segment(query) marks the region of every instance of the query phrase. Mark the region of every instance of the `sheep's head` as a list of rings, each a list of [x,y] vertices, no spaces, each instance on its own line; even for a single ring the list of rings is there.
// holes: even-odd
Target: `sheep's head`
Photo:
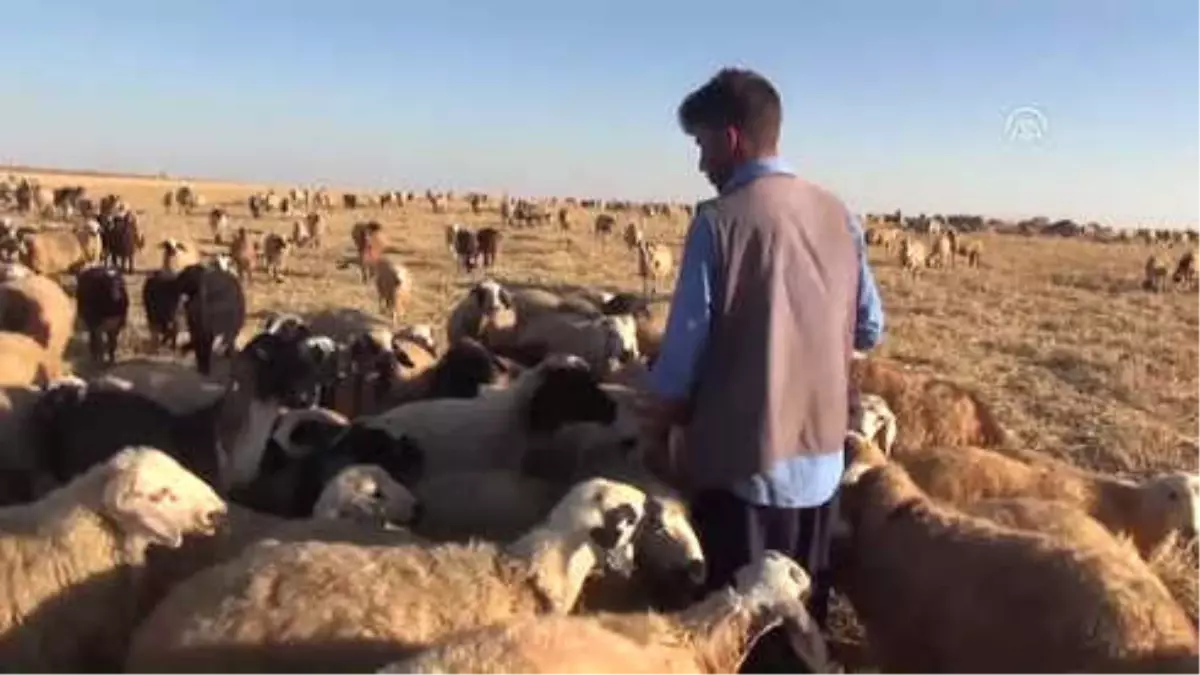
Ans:
[[[502,310],[513,309],[513,300],[509,291],[492,279],[486,279],[476,284],[470,291],[471,298],[478,306],[484,315],[493,316]]]
[[[1142,483],[1142,494],[1141,507],[1144,518],[1160,530],[1161,536],[1166,537],[1169,533],[1178,531],[1186,536],[1195,536],[1200,522],[1200,477],[1187,472],[1175,471],[1150,478]]]
[[[294,334],[276,333],[260,333],[247,344],[238,359],[249,365],[255,389],[255,397],[261,400],[276,400],[289,407],[306,408],[315,402],[317,386],[323,382],[327,373],[324,366],[337,358],[330,355],[332,351],[336,355],[337,346],[328,337],[307,335],[305,330]]]
[[[404,526],[415,523],[420,515],[419,504],[415,496],[379,465],[355,464],[343,469],[327,483],[314,507],[313,518],[344,519],[380,525]]]
[[[752,616],[748,645],[782,622],[793,650],[813,672],[829,672],[828,651],[819,629],[808,613],[803,601],[811,590],[811,579],[802,566],[776,550],[767,550],[761,557],[735,572],[734,588],[745,608]]]
[[[528,425],[533,432],[554,432],[567,422],[595,422],[610,425],[616,418],[616,403],[601,389],[597,378],[585,361],[576,356],[553,354],[544,359],[538,366],[522,375],[521,379],[530,378],[528,385],[533,388],[528,407]]]
[[[655,495],[648,497],[644,524],[636,538],[636,556],[639,568],[645,568],[656,580],[655,585],[671,586],[659,589],[665,594],[678,595],[680,599],[688,597],[706,581],[707,567],[699,538],[690,521],[687,509],[682,500],[672,495]]]
[[[623,364],[636,360],[639,356],[637,336],[637,324],[635,318],[629,314],[603,316],[599,321],[605,336],[605,358]]]
[[[634,551],[633,540],[646,513],[647,496],[644,492],[630,485],[602,478],[593,478],[575,485],[556,505],[546,519],[546,524],[551,530],[561,533],[578,533],[586,536],[598,559],[603,560],[609,569],[627,575],[632,572],[634,564]]]
[[[186,469],[166,453],[150,447],[128,447],[112,457],[103,468],[108,472],[102,500],[104,510],[125,532],[171,548],[179,548],[184,535],[196,533],[213,534],[227,510],[226,504],[209,485]]]
[[[895,415],[883,397],[875,394],[861,394],[858,398],[858,404],[851,409],[851,429],[871,441],[882,441],[880,447],[886,456],[890,456],[897,434],[897,428]]]

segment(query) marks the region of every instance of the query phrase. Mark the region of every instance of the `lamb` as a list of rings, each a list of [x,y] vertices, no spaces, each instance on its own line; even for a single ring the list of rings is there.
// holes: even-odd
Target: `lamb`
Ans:
[[[514,297],[502,286],[493,280],[486,279],[474,285],[464,298],[459,301],[451,311],[447,324],[447,339],[451,344],[463,338],[474,338],[489,346],[507,343],[514,333],[518,316],[513,307]]]
[[[87,329],[90,356],[93,361],[115,363],[119,336],[127,323],[129,307],[129,297],[124,278],[119,270],[106,267],[91,267],[80,272],[78,276],[76,298],[78,306],[77,313]]]
[[[489,270],[494,267],[499,250],[499,246],[503,235],[495,228],[491,227],[486,227],[476,231],[476,238],[478,245],[478,249],[482,259],[482,266],[485,270]]]
[[[763,557],[737,571],[733,587],[714,592],[700,603],[674,614],[628,613],[535,617],[450,635],[412,657],[390,664],[378,673],[561,673],[594,672],[660,673],[736,673],[753,644],[771,628],[785,623],[802,649],[802,657],[814,672],[829,672],[825,645],[801,601],[811,584],[803,568],[776,551],[767,551]]]
[[[478,238],[475,233],[468,229],[460,229],[455,233],[454,250],[459,262],[461,270],[465,273],[471,273],[478,266],[480,254]]]
[[[160,269],[152,272],[147,276],[142,289],[142,303],[146,317],[150,348],[155,349],[164,346],[174,349],[178,346],[179,323],[178,319],[181,297],[175,281],[175,275],[165,270]]]
[[[604,424],[612,423],[616,414],[616,404],[599,387],[595,376],[584,361],[574,356],[552,355],[535,368],[525,371],[508,389],[484,391],[474,399],[444,399],[417,401],[359,421],[364,427],[382,429],[394,438],[409,436],[425,454],[427,473],[508,468],[517,470],[525,453],[540,443],[548,443],[556,429],[569,422],[592,421]]]
[[[364,672],[409,655],[446,635],[524,616],[570,612],[586,579],[601,561],[618,570],[628,569],[631,539],[644,514],[644,494],[632,487],[597,479],[576,486],[538,527],[505,548],[479,543],[426,547],[410,545],[372,547],[315,542],[292,543],[262,542],[228,563],[210,568],[174,588],[140,627],[129,653],[126,672],[157,672],[253,670],[259,672]]]
[[[394,325],[400,318],[404,311],[405,306],[410,299],[413,291],[413,278],[408,269],[401,263],[381,257],[375,263],[374,279],[381,312],[388,316]]]
[[[376,263],[386,253],[386,237],[382,230],[382,225],[376,221],[356,223],[352,229],[351,236],[356,252],[356,259],[360,268],[361,281],[366,283],[374,272]]]
[[[256,262],[255,242],[251,239],[249,231],[243,227],[238,229],[230,245],[229,254],[237,271],[237,277],[239,281],[243,280],[248,281],[252,280],[254,267]]]
[[[898,465],[889,464],[875,445],[854,434],[847,446],[851,455],[840,508],[850,529],[836,540],[844,559],[834,565],[836,587],[843,589],[865,627],[869,644],[881,669],[890,672],[1121,672],[1186,668],[1195,671],[1197,635],[1187,616],[1144,562],[1108,546],[1078,547],[1045,535],[1014,530],[962,514],[931,501]]]
[[[944,232],[935,237],[932,251],[928,259],[928,265],[938,267],[954,266],[955,258],[955,247],[953,238],[949,232]]]
[[[76,316],[76,305],[60,285],[45,276],[35,275],[0,284],[0,330],[24,333],[33,338],[46,349],[47,354],[55,358],[62,359],[73,333]]]
[[[670,249],[663,244],[643,241],[638,246],[638,265],[639,275],[643,281],[643,293],[648,299],[658,293],[658,283],[669,277],[673,269],[673,259]]]
[[[1029,464],[986,449],[965,447],[961,448],[927,448],[920,455],[906,456],[899,459],[913,482],[932,498],[962,508],[981,499],[1031,497],[1059,500],[1075,505],[1099,521],[1116,534],[1130,537],[1145,558],[1176,531],[1194,535],[1200,522],[1200,477],[1184,472],[1165,473],[1137,482],[1064,467]]]
[[[1196,259],[1197,251],[1193,248],[1184,252],[1178,261],[1172,276],[1172,282],[1177,285],[1183,285],[1190,288],[1196,285],[1197,281],[1197,274]]]
[[[513,346],[520,352],[539,359],[545,353],[557,352],[573,354],[580,357],[599,373],[609,373],[620,365],[638,359],[637,326],[635,319],[630,315],[612,315],[589,319],[567,314],[555,313],[543,315],[528,321],[522,318]]]
[[[1147,290],[1160,292],[1165,290],[1168,277],[1170,271],[1166,262],[1156,254],[1151,254],[1147,259],[1144,268],[1145,272],[1145,276],[1143,284],[1143,288]]]
[[[901,266],[905,269],[910,271],[913,276],[917,275],[920,269],[926,266],[928,258],[928,253],[925,245],[921,242],[911,237],[905,237],[901,243],[899,255]]]
[[[305,224],[307,244],[313,248],[319,249],[323,246],[326,228],[326,222],[322,215],[318,212],[313,211],[306,216],[304,224]]]
[[[209,214],[209,227],[215,244],[222,245],[224,237],[228,235],[229,221],[228,216],[224,209],[218,207],[212,209]]]
[[[634,223],[629,223],[626,227],[623,233],[623,240],[629,250],[636,252],[641,246],[645,239],[644,235],[640,228]]]
[[[44,386],[63,372],[61,360],[53,356],[39,343],[25,334],[5,331],[0,331],[0,387],[8,387],[34,385]]]
[[[287,261],[287,255],[289,248],[289,243],[280,235],[276,233],[270,233],[263,238],[262,247],[262,255],[266,272],[277,282],[282,281],[282,274]]]
[[[1011,434],[1000,423],[992,409],[975,392],[950,381],[907,370],[897,361],[872,356],[852,361],[851,367],[851,386],[862,395],[873,394],[883,398],[899,423],[893,447],[889,451],[901,456],[908,454],[920,454],[922,448],[929,446],[959,446],[1004,447],[1012,444]]]
[[[145,245],[145,238],[140,232],[137,216],[132,212],[128,212],[118,215],[112,216],[107,227],[102,233],[105,256],[111,264],[126,273],[134,273],[134,259],[138,251],[142,250]]]
[[[972,240],[959,244],[959,253],[966,258],[968,267],[977,268],[980,264],[983,252],[983,243],[977,239]]]
[[[28,672],[118,671],[136,620],[143,578],[139,573],[149,547],[179,548],[185,535],[213,533],[227,508],[214,491],[158,449],[131,446],[35,503],[0,509],[0,560],[6,571],[0,578],[0,597],[5,598],[6,610],[0,613],[0,658],[6,669]]]

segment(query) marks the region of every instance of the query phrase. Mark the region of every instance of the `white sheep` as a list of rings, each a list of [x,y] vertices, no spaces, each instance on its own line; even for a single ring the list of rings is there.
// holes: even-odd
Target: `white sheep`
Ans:
[[[597,372],[606,373],[617,370],[621,364],[636,360],[639,356],[636,319],[628,314],[588,318],[566,313],[548,313],[526,320],[522,318],[518,326],[514,344],[520,350],[532,353],[539,351],[545,353],[553,352],[574,354],[582,358]]]
[[[804,646],[802,657],[812,672],[829,672],[825,644],[801,601],[810,589],[810,578],[799,565],[782,554],[769,550],[760,558],[737,571],[732,586],[713,592],[704,600],[680,612],[669,614],[643,613],[609,613],[529,618],[451,635],[409,659],[392,663],[379,673],[736,673],[750,649],[765,632],[784,623],[797,645]]]
[[[138,573],[149,546],[179,547],[185,534],[212,534],[227,506],[211,488],[163,452],[150,448],[131,446],[34,503],[0,508],[0,596],[5,607],[0,613],[0,660],[6,669],[27,672],[116,671],[137,617],[141,578]]]
[[[845,522],[838,535],[834,584],[845,593],[866,630],[868,643],[879,666],[885,672],[1132,672],[1196,667],[1197,630],[1160,580],[1144,562],[1120,546],[1070,544],[1051,536],[1003,527],[938,504],[921,491],[900,465],[890,463],[874,443],[852,433],[848,449],[850,456],[839,508]]]
[[[228,563],[207,569],[174,588],[140,627],[128,655],[127,672],[172,672],[180,669],[247,670],[262,672],[362,672],[375,669],[452,633],[522,616],[569,613],[587,577],[604,561],[616,569],[631,564],[631,540],[644,514],[645,495],[633,487],[596,479],[576,486],[538,527],[504,549],[485,544],[362,546],[315,542],[291,543],[264,541]]]
[[[468,399],[448,398],[416,401],[399,406],[381,414],[356,420],[356,424],[384,430],[393,438],[407,437],[422,453],[426,474],[495,469],[518,469],[526,452],[549,439],[557,429],[569,422],[593,421],[606,424],[615,420],[616,404],[599,388],[595,376],[581,359],[572,356],[552,355],[536,367],[525,371],[506,389],[483,389],[478,397]]]
[[[857,401],[857,405],[852,406],[850,428],[868,438],[874,440],[879,440],[881,449],[890,456],[896,439],[898,430],[896,417],[884,398],[875,394],[860,394]]]

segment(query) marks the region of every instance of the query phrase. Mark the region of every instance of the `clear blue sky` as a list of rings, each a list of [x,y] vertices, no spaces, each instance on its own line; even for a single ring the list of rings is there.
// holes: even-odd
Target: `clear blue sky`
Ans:
[[[807,176],[839,192],[855,210],[964,211],[1011,217],[1044,214],[1122,223],[1197,222],[1200,196],[1197,7],[1195,0],[744,0],[445,0],[436,3],[399,0],[40,0],[5,3],[4,66],[0,70],[0,161],[276,181],[307,181],[376,186],[506,189],[515,194],[566,194],[693,199],[711,194],[696,168],[696,150],[675,125],[678,100],[723,65],[748,65],[771,77],[784,95],[783,154]],[[1005,115],[1019,106],[1035,106],[1049,123],[1040,143],[1015,142],[1005,134]]]

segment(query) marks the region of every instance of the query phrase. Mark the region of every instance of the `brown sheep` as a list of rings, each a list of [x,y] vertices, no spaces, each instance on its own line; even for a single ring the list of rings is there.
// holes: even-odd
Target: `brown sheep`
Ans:
[[[976,268],[980,265],[983,249],[983,245],[981,241],[977,239],[974,239],[961,243],[959,247],[959,254],[966,258],[968,267]]]
[[[601,238],[603,243],[613,232],[616,225],[616,221],[614,217],[607,213],[597,214],[594,223],[594,232],[595,236]]]
[[[323,245],[327,224],[321,213],[313,211],[306,216],[304,223],[306,228],[307,240],[308,245],[319,250]]]
[[[897,458],[917,485],[932,498],[962,508],[984,499],[1003,499],[1031,497],[1063,501],[1077,506],[1118,535],[1130,537],[1141,554],[1147,556],[1176,532],[1195,534],[1200,516],[1200,478],[1182,471],[1162,474],[1136,482],[1054,464],[1028,463],[987,449],[970,447],[952,448],[929,447],[918,453]]]
[[[1174,272],[1172,276],[1172,281],[1177,285],[1182,285],[1186,288],[1192,288],[1196,286],[1197,282],[1196,253],[1196,249],[1189,249],[1182,254],[1177,264]]]
[[[413,277],[405,266],[397,262],[380,257],[375,263],[375,270],[373,274],[381,312],[388,316],[393,325],[397,323],[404,312],[405,305],[411,297],[413,288]]]
[[[53,356],[40,344],[28,335],[6,331],[0,331],[0,387],[18,387],[32,385],[43,387],[61,376],[63,371],[61,360]]]
[[[351,236],[356,252],[356,260],[360,268],[361,279],[364,284],[371,279],[375,271],[377,263],[384,254],[386,247],[386,237],[379,222],[374,221],[356,223],[352,228]]]
[[[1166,289],[1167,280],[1170,271],[1166,262],[1157,254],[1151,254],[1147,259],[1145,265],[1145,278],[1143,284],[1145,290],[1160,292]]]
[[[910,271],[913,276],[917,275],[921,269],[927,265],[928,255],[925,244],[911,237],[907,237],[902,240],[900,247],[900,261],[903,268]]]
[[[209,214],[209,224],[214,243],[218,245],[223,244],[224,237],[227,233],[229,225],[229,219],[224,209],[218,207],[211,210]]]
[[[1194,672],[1197,656],[1197,630],[1152,570],[1142,561],[1119,547],[1100,545],[1081,547],[1041,534],[1007,528],[933,502],[899,465],[889,464],[875,445],[856,437],[848,445],[851,456],[839,505],[845,526],[835,540],[835,585],[845,593],[865,629],[874,660],[884,672],[1159,672],[1178,669]]]
[[[559,209],[557,216],[560,229],[565,232],[571,230],[571,224],[570,211],[566,206]]]
[[[645,238],[641,229],[634,223],[629,223],[624,230],[623,235],[623,240],[627,248],[631,251],[635,251],[639,250]]]
[[[239,281],[248,282],[252,280],[254,267],[256,261],[255,244],[247,228],[241,227],[236,232],[229,248],[229,254],[235,266]]]
[[[485,270],[490,269],[494,266],[498,252],[499,246],[503,235],[495,228],[491,227],[486,227],[476,231],[476,238],[478,249],[482,259],[482,266]]]
[[[648,298],[652,298],[658,291],[658,284],[670,276],[673,270],[673,257],[669,248],[665,244],[642,241],[638,246],[638,272],[643,281],[643,294]]]
[[[306,227],[300,220],[293,221],[292,232],[289,238],[289,243],[299,249],[307,246],[308,242],[308,236]]]
[[[854,360],[851,365],[851,380],[855,390],[863,394],[874,394],[883,398],[896,417],[899,426],[894,452],[920,454],[920,449],[928,445],[1002,447],[1011,443],[1010,433],[1000,424],[991,408],[976,393],[950,381],[906,370],[897,361],[876,357]]]
[[[40,274],[49,276],[64,273],[74,273],[86,263],[88,254],[84,246],[91,234],[64,230],[48,230],[30,234],[24,239],[19,261],[27,267]]]
[[[511,293],[494,280],[486,279],[474,285],[453,308],[447,321],[447,335],[448,343],[454,343],[468,337],[478,340],[490,348],[495,349],[497,344],[507,344],[514,338],[519,316],[514,309],[514,299]]]
[[[73,335],[76,316],[76,305],[59,284],[44,276],[34,275],[0,284],[0,330],[22,333],[31,337],[46,349],[49,355],[61,360]]]
[[[275,282],[281,282],[283,270],[286,265],[289,245],[285,238],[277,233],[269,233],[264,237],[262,245],[262,253],[265,270]]]

